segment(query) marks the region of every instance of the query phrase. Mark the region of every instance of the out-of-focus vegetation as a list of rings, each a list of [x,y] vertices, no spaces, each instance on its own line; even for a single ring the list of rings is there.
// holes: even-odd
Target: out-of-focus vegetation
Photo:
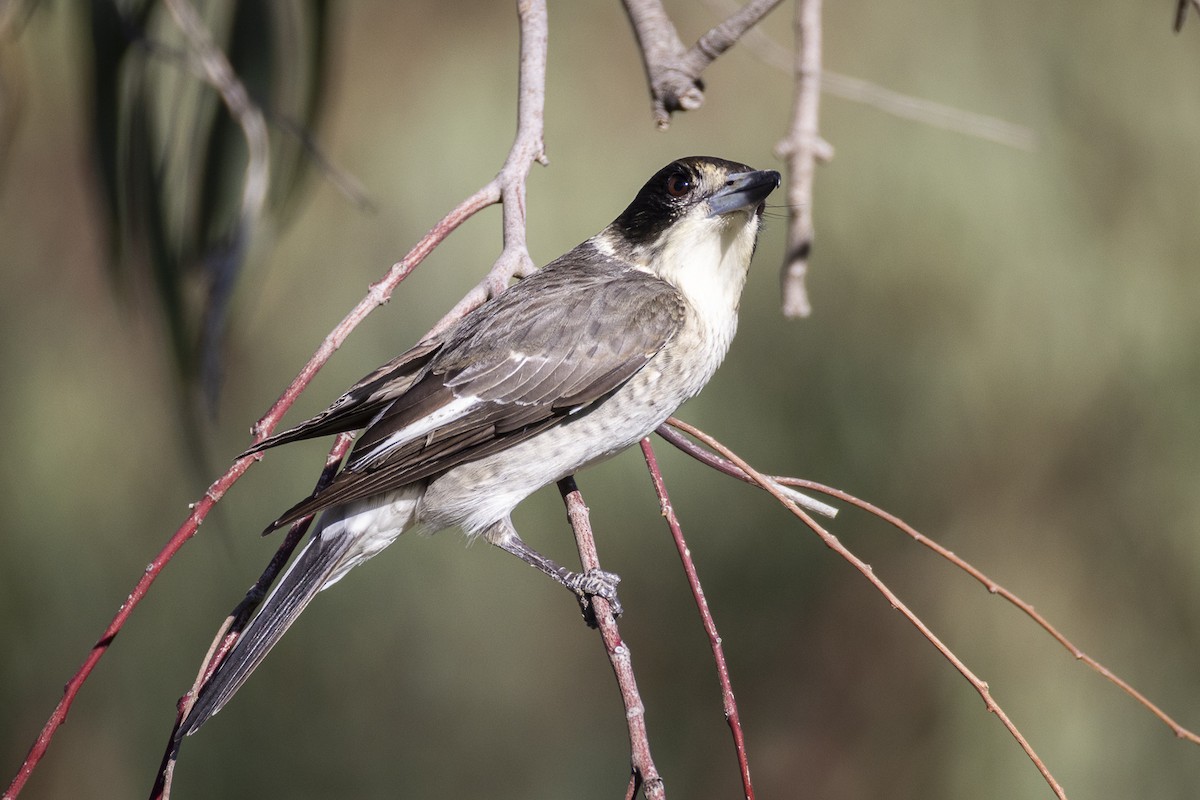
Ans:
[[[1193,727],[1200,726],[1200,163],[1200,18],[1173,36],[1171,3],[829,3],[825,25],[827,66],[902,91],[1032,126],[1040,138],[1036,153],[1017,152],[826,98],[821,122],[837,158],[818,172],[812,319],[782,321],[774,271],[782,256],[782,209],[762,239],[733,353],[709,389],[682,412],[766,470],[823,479],[893,510],[1026,597],[1084,647]],[[7,781],[81,657],[200,491],[176,434],[175,396],[157,323],[116,302],[105,280],[100,198],[87,158],[81,19],[64,3],[36,15],[2,58],[22,111],[0,167],[0,413],[8,422],[2,471],[0,590],[0,766]],[[449,534],[404,540],[318,601],[230,706],[183,748],[174,797],[608,798],[622,790],[628,757],[619,701],[599,644],[562,591],[501,553]],[[713,474],[659,444],[659,454],[728,650],[761,797],[1013,798],[1050,796],[1043,782],[966,683],[851,570],[756,491]],[[247,429],[364,289],[445,211],[499,168],[515,125],[516,20],[510,3],[339,3],[322,139],[334,160],[363,181],[380,211],[364,215],[323,184],[276,241],[257,247],[234,302],[227,375],[212,451],[225,460],[248,444]],[[542,263],[608,223],[652,170],[680,155],[709,152],[768,168],[789,115],[790,79],[736,48],[707,73],[708,104],[656,132],[631,35],[616,2],[553,5],[547,123],[550,165],[529,179],[530,248]],[[214,631],[275,548],[256,532],[312,485],[324,448],[315,442],[272,454],[243,480],[170,567],[98,668],[24,798],[130,798],[148,791],[175,708]],[[1200,749],[1186,744],[969,579],[869,518],[847,512],[831,525],[975,668],[1075,798],[1193,798],[1200,783]],[[623,574],[624,630],[638,669],[657,761],[673,797],[733,797],[740,791],[709,655],[639,458],[631,453],[581,476],[606,566]],[[332,361],[296,409],[297,420],[415,339],[476,280],[499,250],[499,213],[492,209],[454,235]],[[523,505],[516,520],[533,544],[567,562],[573,552],[558,498],[551,490]],[[672,3],[684,36],[693,38],[715,20],[700,4]],[[791,41],[786,8],[765,25],[779,42]]]

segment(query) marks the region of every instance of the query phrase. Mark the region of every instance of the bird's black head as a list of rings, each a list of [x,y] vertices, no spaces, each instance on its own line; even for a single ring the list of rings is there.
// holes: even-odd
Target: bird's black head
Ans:
[[[762,212],[762,203],[768,194],[779,185],[780,173],[773,171],[756,171],[746,165],[714,157],[687,157],[675,161],[660,170],[645,184],[631,203],[613,223],[612,227],[631,245],[645,245],[660,239],[667,229],[686,215],[695,212],[710,216],[729,214],[738,211]],[[702,204],[708,204],[704,211],[697,208]]]

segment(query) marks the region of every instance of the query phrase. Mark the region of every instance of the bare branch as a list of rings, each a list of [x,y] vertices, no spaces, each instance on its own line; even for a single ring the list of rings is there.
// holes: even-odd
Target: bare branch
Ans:
[[[873,569],[845,547],[835,536],[820,525],[776,486],[773,480],[758,472],[736,454],[702,431],[673,417],[670,424],[717,452],[748,475],[761,487],[773,496],[812,531],[817,534],[826,545],[858,570],[887,600],[891,606],[900,612],[976,690],[983,700],[988,711],[995,714],[1033,763],[1057,797],[1066,800],[1064,790],[1013,722],[993,698],[987,683],[975,675],[889,587],[874,573]]]
[[[683,64],[689,73],[698,75],[742,37],[748,31],[779,4],[782,0],[750,0],[747,4],[724,21],[704,34],[683,57]]]
[[[730,727],[743,784],[743,793],[746,800],[754,800],[755,796],[750,775],[745,741],[739,713],[720,636],[699,579],[697,571],[669,496],[649,439],[645,437],[640,444],[659,501],[662,514],[666,520],[679,555],[716,663],[725,717]]]
[[[1028,603],[989,577],[980,570],[956,554],[917,531],[901,519],[882,509],[841,490],[811,480],[782,476],[768,476],[769,480],[784,488],[801,487],[842,500],[880,518],[900,530],[918,543],[930,549],[981,583],[989,593],[997,595],[1018,608],[1057,641],[1074,657],[1122,690],[1167,725],[1176,737],[1200,745],[1200,735],[1183,726],[1126,681],[1079,648]],[[717,470],[751,484],[756,484],[747,474],[731,462],[692,442],[670,427],[679,421],[672,418],[655,432],[664,439],[694,458]]]
[[[373,212],[377,211],[377,206],[358,179],[335,163],[324,151],[312,133],[295,120],[282,115],[271,115],[270,121],[297,140],[316,166],[323,177],[356,208],[364,211]]]
[[[704,102],[704,84],[700,77],[704,69],[733,44],[745,32],[776,6],[781,0],[751,0],[740,10],[702,36],[690,50],[685,47],[660,0],[622,0],[640,49],[650,91],[655,122],[660,129],[667,129],[672,112],[698,109]]]
[[[397,286],[458,226],[485,207],[500,201],[520,203],[520,213],[506,219],[505,252],[481,285],[499,285],[505,269],[516,275],[529,260],[524,248],[524,234],[511,227],[524,219],[524,179],[533,161],[545,161],[541,132],[547,28],[545,0],[522,0],[518,5],[522,45],[518,134],[499,176],[456,206],[420,239],[415,246],[380,279],[327,337],[280,397],[252,428],[255,443],[267,437],[318,372],[359,323],[377,307],[387,301]],[[196,532],[213,507],[261,455],[238,459],[212,484],[147,568],[79,668],[67,683],[59,701],[0,800],[15,800],[46,752],[59,726],[64,722],[78,692],[138,604],[169,561]],[[231,97],[222,96],[233,114],[243,101],[251,106],[239,82],[226,81],[223,76],[228,63],[222,55],[205,66]],[[170,0],[182,28],[199,22],[186,0]],[[266,173],[248,181],[243,197],[252,200],[261,191],[265,193]],[[474,290],[455,307],[461,317],[470,300],[476,305]]]
[[[643,787],[646,800],[664,800],[665,794],[664,785],[651,756],[645,722],[645,708],[637,688],[629,647],[623,642],[609,602],[604,598],[596,596],[591,599],[598,629],[618,683],[625,709],[631,746],[632,777],[626,797],[632,797],[639,785]],[[586,505],[573,478],[569,476],[558,483],[575,536],[583,572],[601,570]]]
[[[827,94],[867,105],[894,116],[914,120],[929,126],[970,136],[1029,152],[1037,150],[1037,134],[1029,128],[990,116],[959,109],[929,100],[896,92],[864,80],[826,71],[822,77],[822,90]]]
[[[179,729],[190,712],[201,690],[237,642],[250,618],[264,599],[293,552],[309,528],[314,517],[309,516],[292,524],[263,573],[221,625],[208,650],[193,685],[177,702],[177,716],[150,796],[151,800],[169,800],[171,783],[180,745]],[[341,434],[336,437],[314,491],[320,491],[331,483],[354,438],[349,434]]]
[[[443,332],[474,308],[505,289],[512,278],[529,275],[535,267],[527,250],[525,228],[525,182],[534,162],[548,164],[544,143],[544,112],[548,33],[547,11],[544,0],[522,0],[518,5],[521,28],[517,134],[504,165],[497,176],[480,191],[492,194],[503,200],[503,251],[487,275],[460,300],[426,335],[427,339]]]
[[[656,430],[656,434],[685,453],[718,471],[757,487],[756,482],[734,464],[691,441],[670,427],[675,422],[675,418],[671,418]],[[777,487],[803,508],[831,519],[837,516],[839,509],[793,489],[776,480]]]
[[[1037,150],[1037,134],[1029,128],[994,117],[961,109],[924,98],[903,94],[863,79],[849,76],[823,68],[821,75],[821,90],[825,94],[869,106],[890,115],[919,122],[929,126],[985,140],[1026,151]],[[794,72],[793,50],[781,45],[758,27],[746,31],[743,37],[746,50],[767,65],[789,74]],[[723,12],[733,5],[727,0],[709,0],[708,5]]]
[[[782,309],[786,317],[805,317],[812,313],[805,282],[813,240],[813,190],[816,162],[829,160],[832,156],[832,148],[818,136],[818,118],[821,77],[821,0],[797,0],[795,23],[795,94],[791,126],[787,137],[776,146],[776,154],[785,161],[789,173],[786,192],[789,215],[788,234],[784,262],[781,273]]]
[[[194,535],[212,508],[255,460],[254,456],[237,459],[227,471],[210,486],[200,501],[192,504],[190,513],[184,522],[145,569],[143,574],[76,672],[66,684],[62,697],[42,729],[14,778],[2,796],[2,800],[15,800],[48,748],[58,727],[65,721],[68,712],[81,687],[124,625],[133,610],[144,597],[157,577],[182,546]]]
[[[980,570],[940,544],[922,534],[898,517],[870,503],[841,490],[811,481],[780,476],[776,480],[781,483],[803,487],[847,502],[889,523],[918,543],[934,552],[974,578],[990,593],[999,596],[1020,610],[1059,643],[1075,658],[1116,686],[1166,724],[1177,737],[1200,745],[1200,735],[1180,724],[1131,685],[1074,644],[1030,604],[992,579]]]

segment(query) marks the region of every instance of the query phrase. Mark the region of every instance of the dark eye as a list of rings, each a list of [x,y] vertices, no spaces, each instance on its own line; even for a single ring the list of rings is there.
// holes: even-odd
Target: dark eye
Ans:
[[[692,190],[694,185],[692,177],[688,174],[684,172],[675,172],[668,177],[666,183],[666,191],[673,197],[679,198],[686,195]]]

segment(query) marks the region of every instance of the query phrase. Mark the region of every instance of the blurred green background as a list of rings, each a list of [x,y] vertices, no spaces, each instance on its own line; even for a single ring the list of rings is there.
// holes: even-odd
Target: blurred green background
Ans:
[[[826,66],[894,89],[1033,127],[1037,152],[1020,152],[825,97],[821,125],[837,156],[817,174],[811,320],[785,322],[776,310],[785,218],[778,208],[762,238],[733,352],[708,390],[681,412],[765,470],[822,479],[892,510],[1022,595],[1086,649],[1191,727],[1200,727],[1200,165],[1200,18],[1171,34],[1172,3],[915,2],[827,4]],[[0,779],[7,782],[78,664],[148,562],[202,491],[181,448],[170,373],[151,306],[121,307],[105,279],[98,193],[87,155],[81,16],[63,3],[35,16],[4,56],[21,89],[24,110],[0,169],[0,413],[8,422],[2,471],[0,590]],[[183,748],[174,797],[612,798],[624,790],[628,752],[618,695],[598,641],[564,593],[508,556],[453,534],[405,539],[315,603],[231,705]],[[851,569],[757,491],[713,474],[659,442],[658,452],[727,648],[760,797],[1049,798],[1047,786],[970,687]],[[365,215],[320,180],[296,220],[249,264],[235,301],[225,393],[211,442],[220,465],[249,443],[247,431],[348,307],[440,216],[499,169],[514,131],[517,30],[512,3],[361,2],[338,5],[323,142],[335,161],[363,181],[379,212]],[[654,131],[640,63],[618,3],[552,4],[546,134],[551,167],[533,169],[528,196],[530,249],[540,264],[606,225],[654,169],[680,155],[705,152],[769,168],[790,113],[790,79],[737,48],[707,72],[707,105]],[[275,549],[257,531],[310,488],[326,445],[313,442],[273,454],[242,481],[167,570],[88,683],[23,798],[134,798],[147,793],[175,710],[217,626]],[[974,668],[1074,798],[1194,798],[1200,785],[1200,753],[1073,659],[1011,607],[875,520],[847,511],[831,526]],[[709,654],[638,454],[632,452],[582,476],[606,567],[623,575],[624,631],[639,676],[657,763],[672,797],[735,797],[741,791]],[[464,226],[338,352],[289,419],[315,413],[352,381],[411,343],[481,275],[499,250],[499,212],[493,208]],[[556,492],[544,491],[520,508],[516,522],[535,546],[569,564],[573,550]],[[717,20],[706,5],[668,4],[689,42]],[[786,5],[764,27],[781,44],[792,40]]]

